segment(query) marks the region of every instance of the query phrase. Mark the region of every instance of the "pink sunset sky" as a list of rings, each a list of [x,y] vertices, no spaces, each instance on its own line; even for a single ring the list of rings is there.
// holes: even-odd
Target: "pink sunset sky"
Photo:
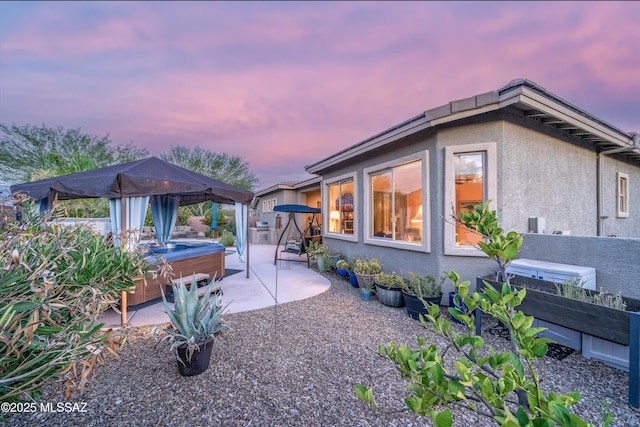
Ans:
[[[159,155],[175,145],[198,146],[217,152],[241,155],[260,179],[259,190],[279,182],[308,178],[304,167],[433,107],[502,87],[515,78],[528,79],[625,132],[640,131],[640,2],[0,2],[0,3],[0,120],[3,124],[61,126],[100,136],[108,134],[114,144],[132,143]]]

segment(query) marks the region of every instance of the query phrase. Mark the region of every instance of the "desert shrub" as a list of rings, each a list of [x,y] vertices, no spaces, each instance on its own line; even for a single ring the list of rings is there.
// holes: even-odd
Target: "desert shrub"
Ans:
[[[48,225],[36,215],[27,210],[22,224],[10,223],[0,233],[0,324],[1,328],[0,355],[0,402],[18,402],[39,397],[44,384],[59,381],[64,381],[68,396],[76,389],[82,390],[95,363],[102,361],[105,351],[113,352],[114,344],[108,331],[100,330],[103,325],[96,322],[102,312],[119,300],[122,291],[134,287],[134,279],[144,274],[147,264],[142,253],[121,251],[103,236],[96,234],[88,227],[65,227]]]
[[[221,244],[225,246],[226,247],[233,246],[235,243],[235,236],[231,233],[227,231],[224,231],[221,236],[219,242]]]

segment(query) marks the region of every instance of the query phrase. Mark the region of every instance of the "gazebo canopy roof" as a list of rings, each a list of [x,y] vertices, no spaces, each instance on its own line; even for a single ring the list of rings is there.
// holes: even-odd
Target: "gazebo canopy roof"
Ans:
[[[41,199],[57,194],[58,200],[64,200],[84,198],[120,198],[136,196],[169,195],[180,195],[180,205],[188,205],[210,200],[216,202],[226,204],[249,204],[253,198],[253,193],[172,164],[155,157],[151,157],[135,161],[42,180],[18,184],[11,186],[11,193],[21,192],[35,200]]]

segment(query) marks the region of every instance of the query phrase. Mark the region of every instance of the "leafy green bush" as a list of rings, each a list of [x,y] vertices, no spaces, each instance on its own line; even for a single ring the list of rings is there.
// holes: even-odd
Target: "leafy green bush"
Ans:
[[[224,231],[227,231],[235,235],[236,230],[235,219],[235,211],[226,209],[219,209],[218,211],[216,232],[214,237],[221,236]],[[212,222],[212,209],[209,209],[205,214],[203,220],[202,218],[201,223],[210,227]]]
[[[227,247],[235,245],[235,236],[231,233],[227,231],[224,231],[221,236],[219,242],[221,244]]]
[[[564,426],[587,426],[586,422],[570,411],[570,407],[578,403],[581,393],[573,392],[563,395],[550,391],[544,394],[534,361],[545,356],[550,340],[536,336],[546,328],[532,328],[534,318],[515,309],[526,296],[526,288],[518,291],[511,288],[505,269],[516,256],[522,243],[522,236],[514,232],[505,233],[498,225],[496,212],[488,210],[489,201],[477,206],[469,213],[462,213],[455,220],[480,234],[484,240],[479,243],[480,249],[497,263],[507,280],[499,291],[485,282],[483,293],[469,291],[470,281],[460,282],[460,276],[453,270],[446,275],[453,282],[457,293],[468,309],[469,315],[454,307],[448,307],[449,313],[463,324],[464,333],[458,333],[446,316],[441,316],[439,305],[427,305],[428,314],[420,319],[423,325],[448,341],[444,350],[429,342],[427,337],[418,337],[418,349],[414,350],[405,344],[380,345],[379,353],[394,363],[402,378],[408,381],[409,396],[403,401],[410,410],[421,415],[430,415],[434,426],[449,427],[453,424],[451,410],[445,405],[453,405],[475,412],[498,425],[511,427]],[[493,347],[486,348],[483,338],[475,334],[475,310],[492,315],[510,331],[511,350],[498,354]],[[372,407],[376,406],[372,389],[358,383],[355,387],[355,394]],[[445,359],[445,352],[456,352],[453,363]],[[604,421],[608,423],[611,419],[607,417]]]
[[[43,384],[55,381],[65,381],[67,390],[82,389],[95,363],[103,358],[104,351],[113,352],[113,344],[107,331],[100,331],[102,325],[95,321],[105,309],[119,301],[121,291],[132,288],[136,277],[141,277],[147,267],[143,253],[124,252],[114,246],[104,237],[83,226],[70,228],[48,225],[27,210],[23,226],[11,222],[0,234],[0,321],[1,325],[0,352],[0,401],[15,402],[40,397]],[[75,384],[73,374],[77,370],[81,378],[79,385]]]

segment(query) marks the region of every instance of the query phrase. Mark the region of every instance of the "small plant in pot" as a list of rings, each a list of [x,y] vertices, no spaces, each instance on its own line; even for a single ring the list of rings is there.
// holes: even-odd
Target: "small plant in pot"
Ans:
[[[350,264],[345,260],[344,259],[340,259],[336,264],[337,273],[341,276],[344,277],[348,277],[349,275],[349,271],[351,268]]]
[[[331,268],[337,269],[337,262],[343,259],[343,255],[334,251],[328,251],[327,256],[328,254],[329,263]]]
[[[370,301],[372,294],[376,293],[376,286],[374,281],[370,281],[365,288],[360,288],[361,294],[362,299],[366,301]]]
[[[361,258],[355,260],[353,266],[353,270],[356,276],[359,288],[367,288],[368,285],[374,282],[375,276],[382,271],[382,264],[375,258]]]
[[[384,305],[395,307],[402,307],[404,304],[404,300],[402,291],[405,286],[405,281],[402,276],[394,272],[381,272],[375,277],[376,289],[376,293],[381,303]]]
[[[223,317],[227,310],[228,304],[222,305],[219,293],[213,291],[217,282],[213,281],[205,288],[203,296],[199,296],[194,277],[191,285],[188,289],[183,280],[177,285],[172,285],[175,301],[173,311],[169,305],[163,291],[162,296],[165,309],[172,323],[169,327],[164,328],[159,326],[153,327],[152,336],[157,339],[160,332],[167,334],[161,339],[170,346],[170,351],[174,352],[177,360],[179,373],[184,376],[192,376],[205,372],[209,365],[214,338],[223,332],[227,327]]]
[[[326,243],[316,245],[310,249],[309,254],[311,256],[317,260],[318,270],[321,272],[326,272],[330,270],[329,253],[329,249]]]
[[[427,312],[426,305],[433,304],[439,305],[442,297],[442,286],[447,278],[443,275],[440,279],[436,279],[431,275],[419,275],[415,273],[409,273],[407,283],[403,290],[403,294],[407,312],[413,319],[419,319],[420,314],[425,315]]]

